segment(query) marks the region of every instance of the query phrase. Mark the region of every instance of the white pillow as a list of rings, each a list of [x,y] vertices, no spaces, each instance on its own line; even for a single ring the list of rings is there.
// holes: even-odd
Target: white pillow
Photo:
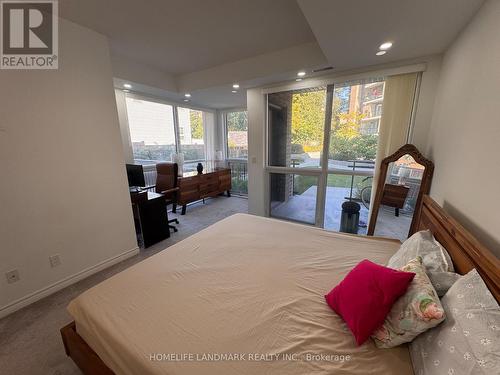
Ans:
[[[388,263],[388,267],[398,269],[404,266],[410,261],[418,257],[422,258],[423,264],[427,273],[436,272],[454,272],[453,264],[449,255],[442,245],[435,239],[429,230],[424,230],[414,234],[403,243],[400,248],[391,258]]]
[[[436,291],[439,297],[444,296],[447,292],[462,275],[452,272],[427,272],[428,276]]]
[[[449,290],[441,300],[447,317],[445,321],[436,327],[418,336],[410,345],[410,353],[415,375],[459,375],[463,374],[472,375],[492,375],[500,373],[500,307],[475,269],[461,277]]]

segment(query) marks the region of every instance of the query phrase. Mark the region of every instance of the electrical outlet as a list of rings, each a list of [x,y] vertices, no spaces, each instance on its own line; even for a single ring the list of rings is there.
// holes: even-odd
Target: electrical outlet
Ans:
[[[19,281],[20,279],[19,271],[16,269],[5,273],[7,280],[8,284],[13,283]]]
[[[52,268],[59,266],[61,263],[60,257],[59,254],[56,254],[49,257],[49,259],[50,263]]]

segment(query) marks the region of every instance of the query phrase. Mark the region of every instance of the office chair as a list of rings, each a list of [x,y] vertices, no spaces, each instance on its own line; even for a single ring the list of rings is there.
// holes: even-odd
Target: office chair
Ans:
[[[177,185],[178,175],[178,167],[177,163],[164,162],[156,164],[157,175],[156,182],[156,192],[165,195],[165,199],[166,205],[172,204],[172,212],[176,213],[177,199],[179,188]],[[178,225],[179,223],[178,219],[168,220],[168,224],[174,222]],[[175,233],[179,230],[174,226],[169,224],[169,228],[173,229]]]

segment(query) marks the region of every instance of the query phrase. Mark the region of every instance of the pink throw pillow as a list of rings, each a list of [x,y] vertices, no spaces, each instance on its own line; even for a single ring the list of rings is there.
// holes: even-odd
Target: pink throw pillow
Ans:
[[[343,318],[353,334],[358,345],[363,344],[377,328],[381,326],[395,301],[404,294],[416,273],[399,271],[376,264],[368,260],[363,260],[347,274],[345,278],[331,291],[325,297],[326,301],[331,308]]]

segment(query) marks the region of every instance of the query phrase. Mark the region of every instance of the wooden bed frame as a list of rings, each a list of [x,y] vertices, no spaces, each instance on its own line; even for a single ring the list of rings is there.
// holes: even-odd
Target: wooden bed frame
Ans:
[[[434,236],[445,248],[449,254],[454,264],[455,272],[461,274],[465,274],[474,268],[478,271],[496,300],[500,302],[500,260],[485,247],[468,231],[454,219],[450,216],[429,196],[425,195],[420,206],[419,213],[419,219],[416,226],[416,231],[428,229],[432,232]]]
[[[481,244],[474,236],[448,215],[444,211],[439,205],[428,196],[424,196],[420,205],[417,226],[417,231],[427,229],[431,230],[436,239],[446,248],[453,262],[457,273],[464,274],[476,268],[496,300],[500,302],[500,260]],[[72,322],[60,330],[66,353],[72,359],[85,375],[115,375],[77,332],[75,322]]]

